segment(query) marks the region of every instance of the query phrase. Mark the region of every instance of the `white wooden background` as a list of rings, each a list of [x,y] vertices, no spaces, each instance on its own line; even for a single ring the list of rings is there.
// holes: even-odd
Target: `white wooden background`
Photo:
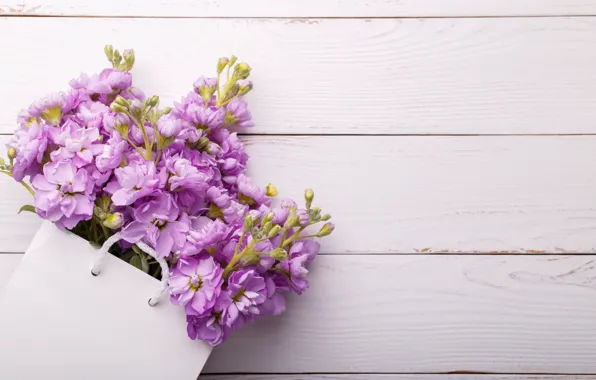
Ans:
[[[247,327],[215,351],[206,367],[207,379],[240,380],[551,380],[596,379],[596,0],[113,0],[93,1],[67,0],[1,1],[0,7],[0,144],[8,140],[17,112],[38,95],[65,87],[68,80],[82,71],[95,72],[104,66],[102,47],[107,43],[137,51],[136,83],[168,102],[187,92],[197,75],[212,73],[217,57],[234,53],[252,65],[255,90],[248,98],[258,127],[243,133],[251,154],[251,172],[261,184],[274,182],[283,194],[298,197],[304,187],[313,186],[318,203],[334,215],[338,232],[325,242],[323,254],[313,268],[312,291],[290,300],[287,314]],[[7,178],[0,177],[0,287],[7,281],[40,222],[33,215],[15,215],[29,196]]]

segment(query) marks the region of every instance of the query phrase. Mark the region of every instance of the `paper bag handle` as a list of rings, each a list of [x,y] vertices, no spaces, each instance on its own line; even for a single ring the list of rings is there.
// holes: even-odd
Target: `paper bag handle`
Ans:
[[[136,244],[139,248],[152,257],[160,264],[162,271],[161,285],[154,295],[148,301],[149,306],[153,307],[158,303],[160,298],[167,289],[168,288],[169,274],[169,268],[165,258],[159,258],[155,250],[143,242],[139,241]],[[99,254],[91,269],[91,274],[96,277],[100,274],[102,265],[110,247],[121,239],[121,233],[116,233],[106,240],[106,241],[99,250]]]

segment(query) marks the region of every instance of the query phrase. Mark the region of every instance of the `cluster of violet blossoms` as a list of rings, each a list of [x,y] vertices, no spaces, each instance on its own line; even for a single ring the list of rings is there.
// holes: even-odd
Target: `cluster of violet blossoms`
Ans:
[[[158,279],[162,273],[158,263],[134,244],[141,241],[154,248],[160,258],[166,258],[171,270],[169,287],[171,302],[186,310],[189,337],[217,345],[224,341],[231,332],[262,315],[276,315],[285,311],[285,295],[290,291],[301,295],[308,286],[306,268],[319,252],[320,244],[313,239],[329,235],[335,227],[327,222],[313,235],[305,231],[309,226],[330,220],[330,216],[312,205],[314,195],[311,189],[305,191],[305,206],[301,208],[291,200],[282,200],[280,206],[272,207],[272,199],[278,192],[272,184],[264,188],[256,186],[246,174],[247,154],[242,143],[229,127],[251,127],[253,123],[243,96],[253,88],[247,79],[251,69],[246,63],[236,63],[236,57],[221,58],[217,65],[217,78],[198,78],[191,92],[172,108],[160,108],[158,96],[148,97],[132,84],[131,70],[136,59],[131,49],[121,53],[106,45],[105,53],[113,66],[94,76],[83,75],[70,83],[69,91],[50,95],[34,103],[17,117],[19,125],[8,145],[8,162],[0,159],[0,171],[11,176],[34,195],[34,205],[22,207],[100,246],[114,233],[121,232],[122,240],[110,252]]]

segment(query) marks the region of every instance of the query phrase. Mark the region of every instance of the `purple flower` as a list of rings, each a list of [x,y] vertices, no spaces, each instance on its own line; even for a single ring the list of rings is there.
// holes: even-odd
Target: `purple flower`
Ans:
[[[200,170],[192,164],[192,162],[187,159],[181,158],[178,156],[174,156],[166,159],[166,167],[170,175],[168,181],[170,190],[175,191],[181,188],[190,189],[196,191],[205,191],[209,186],[210,174],[208,170]]]
[[[43,98],[34,103],[29,109],[30,114],[35,117],[40,117],[48,123],[55,126],[60,124],[63,113],[63,108],[66,104],[63,93],[54,93]]]
[[[219,208],[226,208],[230,203],[230,196],[222,189],[215,186],[211,186],[206,192],[206,200],[214,204]]]
[[[227,293],[221,293],[211,311],[202,316],[187,315],[187,331],[189,338],[196,340],[197,338],[207,342],[212,346],[220,345],[229,335],[231,329],[223,323],[223,311],[225,307],[230,301],[227,297]]]
[[[100,129],[103,128],[106,123],[111,123],[113,126],[113,114],[109,108],[105,105],[101,103],[97,102],[84,102],[78,107],[78,111],[76,115],[78,119],[78,123],[83,126]]]
[[[52,152],[50,156],[53,161],[71,160],[78,167],[82,167],[93,162],[95,156],[99,154],[103,149],[102,144],[95,144],[98,140],[100,135],[98,128],[86,128],[81,126],[74,122],[69,120],[64,123],[60,128],[54,128],[50,130],[50,134],[54,143],[60,146],[60,148]]]
[[[240,203],[236,201],[230,201],[229,206],[221,210],[224,219],[227,223],[231,224],[236,223],[242,221],[248,210],[249,206]]]
[[[121,206],[130,205],[138,199],[153,194],[160,186],[160,180],[157,171],[153,162],[141,161],[132,161],[127,167],[119,168],[114,171],[117,181],[110,182],[106,187],[106,191],[112,194],[112,200],[116,206]]]
[[[160,118],[157,123],[157,128],[159,132],[163,137],[168,138],[174,137],[178,135],[182,129],[183,125],[182,120],[173,117],[169,115],[165,115]]]
[[[239,195],[239,200],[244,203],[250,205],[259,205],[268,203],[270,197],[267,197],[265,189],[260,188],[253,184],[250,178],[242,174],[238,176],[237,184]]]
[[[117,168],[121,163],[124,157],[124,153],[129,149],[129,144],[121,138],[118,133],[113,133],[111,138],[102,147],[102,151],[96,158],[95,162],[97,169],[101,172],[103,172]]]
[[[253,270],[240,270],[235,272],[229,277],[227,291],[231,301],[224,314],[224,321],[229,327],[233,327],[238,318],[248,317],[251,315],[259,314],[260,310],[257,306],[262,304],[267,298],[267,289],[265,279],[259,275]]]
[[[299,220],[299,225],[303,227],[309,226],[310,218],[307,210],[301,209],[300,209],[296,211],[296,216],[298,216]]]
[[[202,76],[201,76],[194,82],[193,87],[195,91],[195,92],[200,93],[202,89],[206,88],[216,90],[217,88],[217,78],[210,78]]]
[[[226,117],[226,125],[232,126],[245,127],[253,127],[254,125],[251,115],[248,109],[247,103],[241,98],[236,98],[229,103],[226,107],[227,112]]]
[[[188,255],[194,255],[201,252],[204,249],[210,248],[214,246],[223,239],[227,235],[229,230],[227,225],[218,219],[213,220],[207,217],[202,216],[194,219],[192,223],[192,227],[188,234],[187,239],[190,244],[186,244],[181,254]]]
[[[152,199],[136,207],[134,214],[134,220],[122,230],[122,238],[130,243],[134,243],[144,238],[156,251],[160,257],[169,257],[172,251],[176,251],[182,248],[186,240],[186,235],[189,230],[189,222],[185,216],[180,216],[179,208],[168,193],[161,193]]]
[[[320,243],[319,243],[312,239],[300,239],[293,243],[292,247],[289,253],[290,257],[296,257],[302,255],[306,256],[308,262],[314,260],[320,249]]]
[[[213,308],[220,293],[223,282],[222,276],[223,272],[222,268],[210,257],[199,259],[182,257],[178,262],[176,266],[172,271],[169,281],[171,298],[172,303],[176,305],[184,306],[187,314],[199,316],[204,315]]]
[[[300,255],[290,259],[282,261],[279,263],[281,269],[284,270],[287,283],[291,290],[300,295],[308,288],[308,282],[305,278],[308,273],[308,271],[305,266],[309,259],[307,255]]]
[[[266,299],[259,307],[261,315],[278,315],[282,314],[285,310],[286,306],[285,300],[285,296],[278,291],[274,281],[270,278],[266,278],[266,288],[267,292],[266,295]]]
[[[37,174],[40,170],[40,164],[42,161],[48,145],[48,136],[45,124],[34,122],[28,127],[18,129],[14,132],[14,136],[7,146],[15,149],[17,153],[12,171],[12,175],[16,181],[22,181],[25,176],[29,176]]]
[[[217,129],[221,127],[223,123],[225,115],[225,112],[221,109],[214,107],[205,107],[201,105],[197,104],[192,104],[188,106],[185,114],[187,120],[195,125],[198,129],[209,130]]]
[[[77,168],[74,164],[66,161],[44,164],[43,174],[36,175],[32,181],[32,185],[37,191],[35,197],[35,205],[37,213],[42,217],[56,223],[59,227],[74,228],[79,221],[90,219],[92,215],[94,195],[90,194],[94,186],[93,182],[88,180],[87,170]]]
[[[112,90],[125,90],[132,86],[132,75],[127,72],[123,72],[115,69],[107,68],[102,71],[99,76],[99,80],[103,82],[108,84]]]

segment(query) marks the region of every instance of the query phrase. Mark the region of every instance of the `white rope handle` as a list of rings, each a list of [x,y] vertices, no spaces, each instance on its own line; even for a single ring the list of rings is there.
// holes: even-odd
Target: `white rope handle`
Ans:
[[[169,273],[169,268],[165,258],[159,258],[155,250],[143,242],[140,241],[136,243],[139,248],[152,257],[159,263],[162,270],[162,274],[161,285],[154,295],[148,301],[149,306],[153,307],[158,303],[161,297],[168,289]],[[121,239],[121,233],[116,233],[106,240],[106,241],[98,251],[98,257],[92,266],[91,273],[94,277],[100,274],[103,263],[110,247]]]

